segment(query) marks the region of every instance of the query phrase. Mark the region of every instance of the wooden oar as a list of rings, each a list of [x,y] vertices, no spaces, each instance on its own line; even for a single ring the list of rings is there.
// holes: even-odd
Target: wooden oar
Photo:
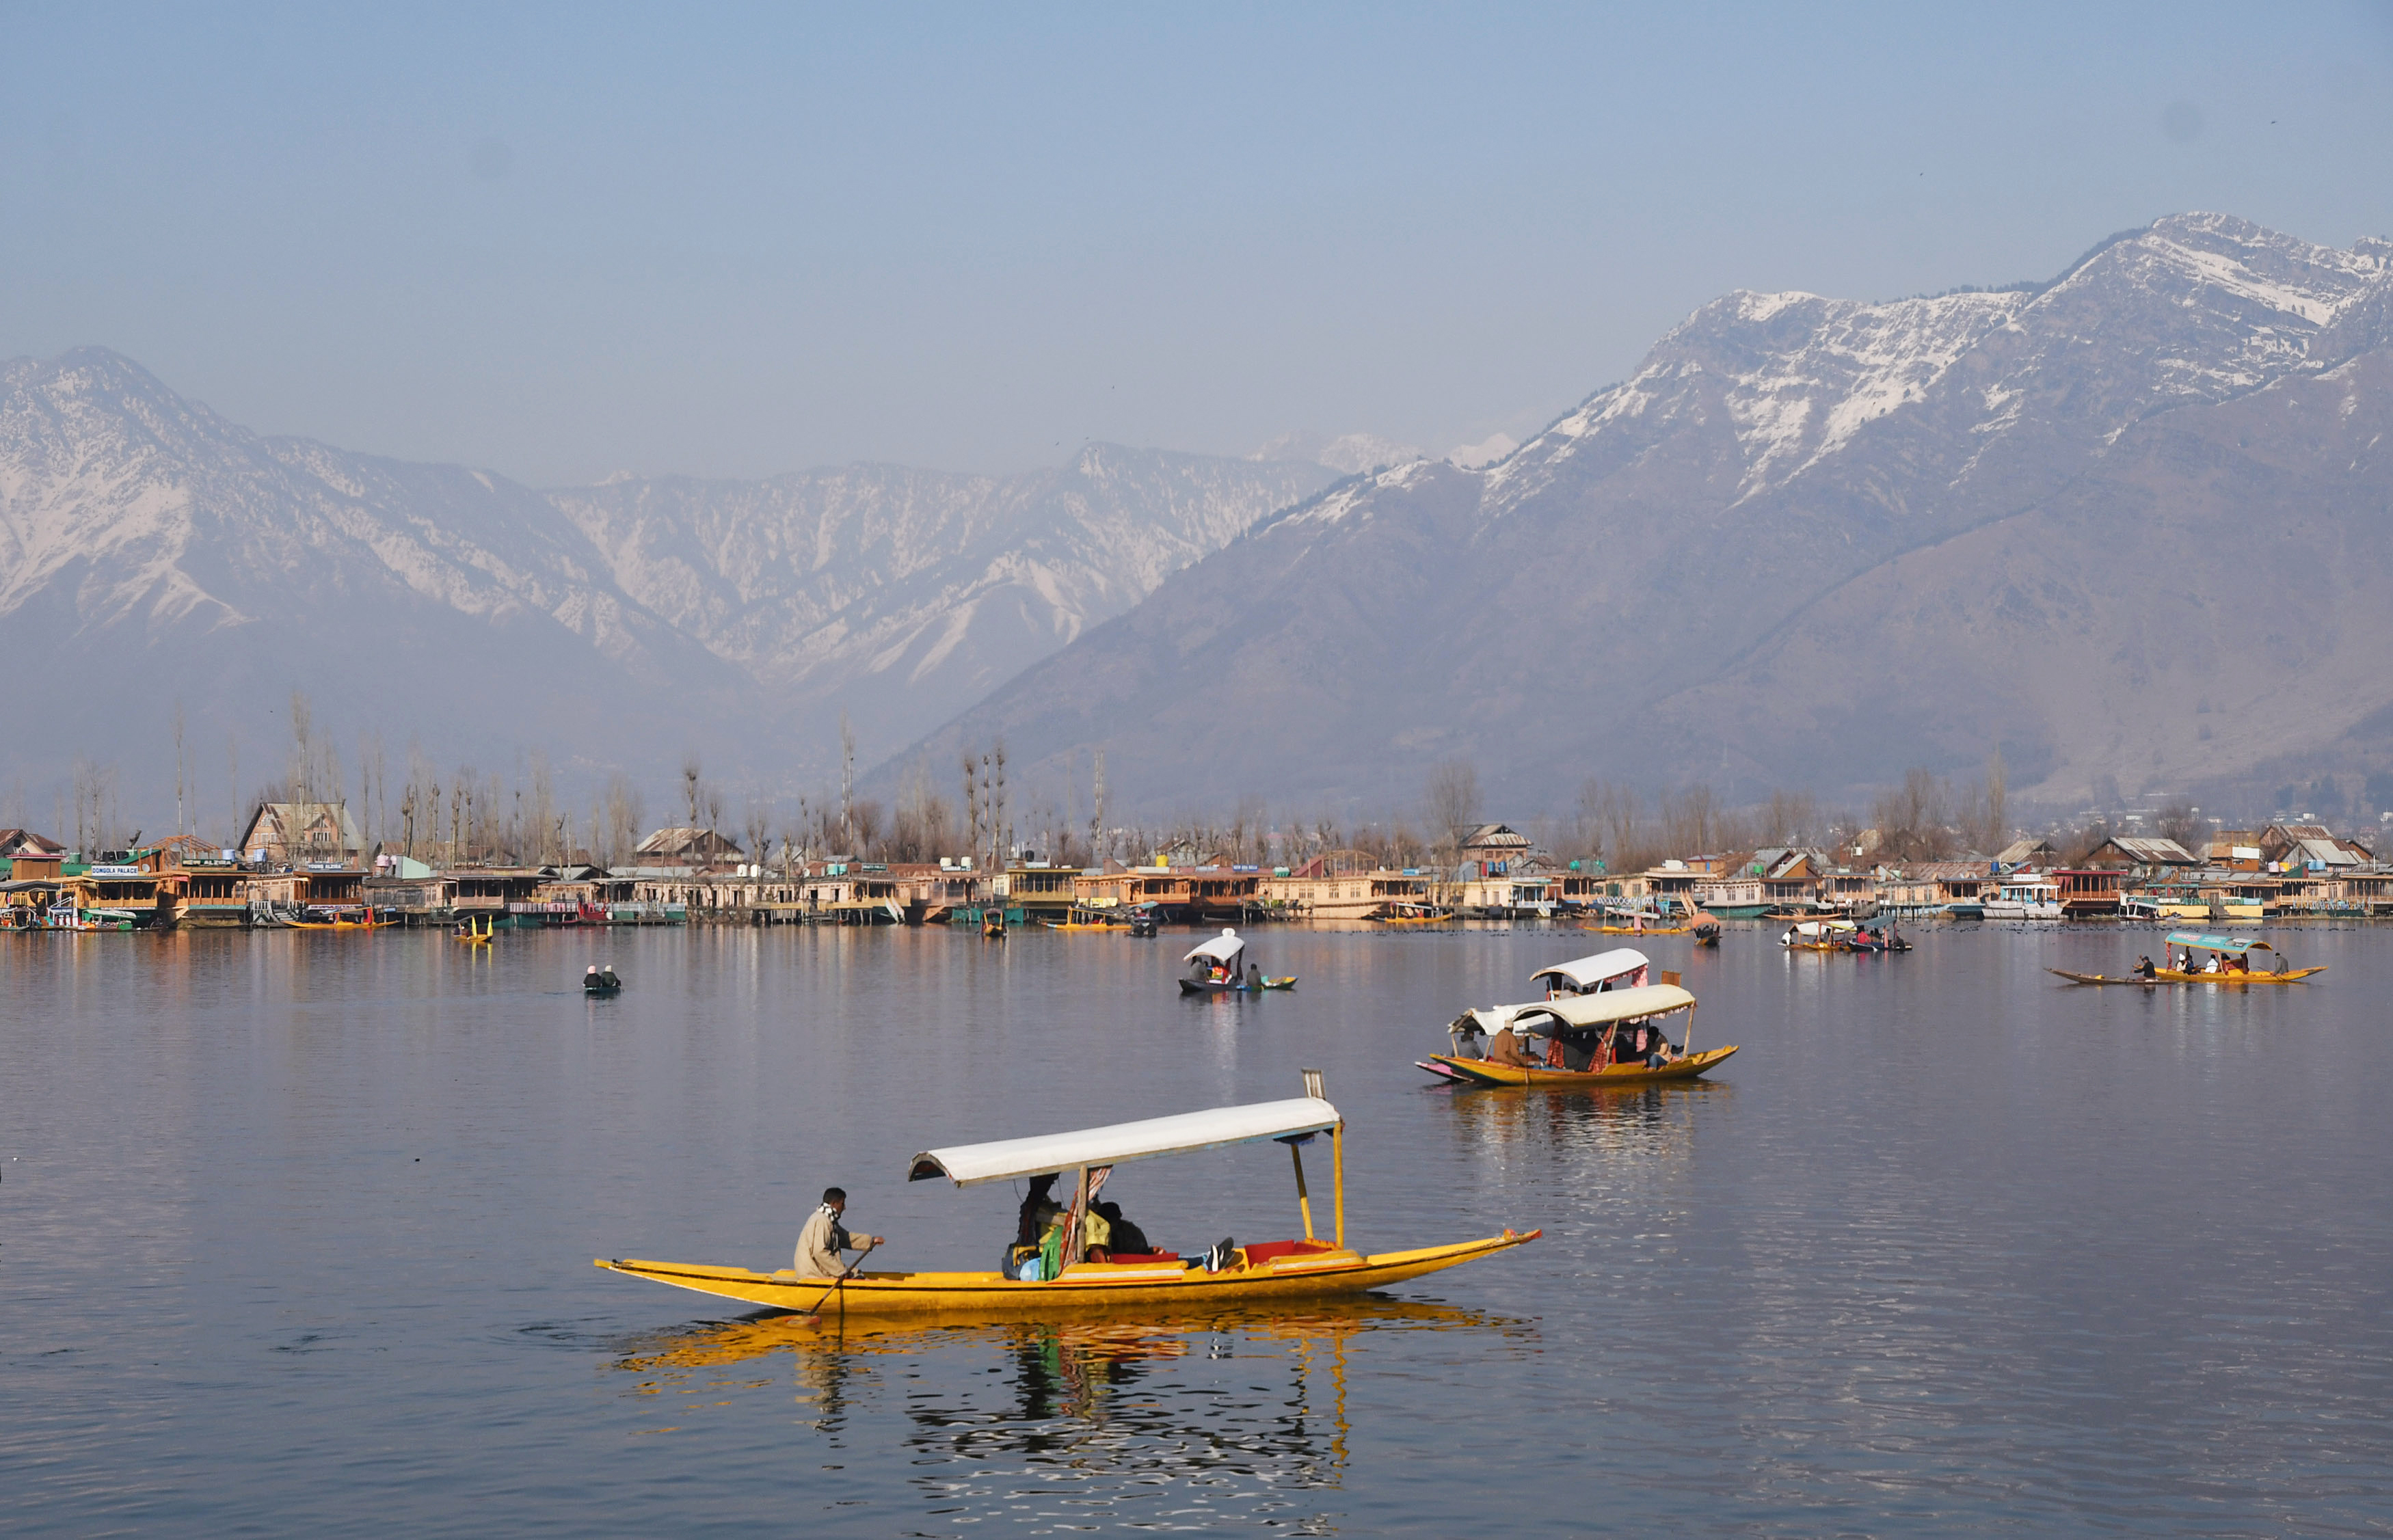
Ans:
[[[818,1297],[812,1310],[805,1315],[802,1324],[811,1325],[818,1323],[820,1306],[823,1300],[838,1293],[848,1277],[852,1276],[864,1261],[881,1243],[883,1237],[877,1237],[846,1267],[837,1275],[832,1286]],[[843,1296],[842,1296],[843,1312]]]

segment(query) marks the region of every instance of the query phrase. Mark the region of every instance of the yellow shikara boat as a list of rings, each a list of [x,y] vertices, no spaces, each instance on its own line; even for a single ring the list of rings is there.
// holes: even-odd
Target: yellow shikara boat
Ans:
[[[1075,1173],[1074,1195],[1064,1218],[1063,1255],[1078,1256],[1080,1224],[1112,1167],[1125,1161],[1272,1140],[1290,1145],[1304,1238],[1237,1246],[1225,1242],[1199,1259],[1161,1252],[1070,1262],[1051,1281],[1022,1281],[1000,1272],[859,1272],[836,1279],[722,1266],[624,1259],[595,1259],[598,1267],[755,1305],[850,1315],[912,1315],[966,1311],[983,1315],[1053,1315],[1091,1311],[1232,1303],[1355,1293],[1396,1284],[1525,1244],[1542,1232],[1514,1233],[1443,1246],[1366,1254],[1345,1246],[1341,1116],[1319,1095],[1318,1074],[1307,1071],[1307,1096],[1282,1102],[1217,1108],[1098,1129],[922,1152],[910,1162],[909,1181],[947,1177],[959,1188],[1053,1173]],[[1333,1240],[1315,1239],[1300,1147],[1324,1132],[1329,1136],[1334,1175]]]
[[[1661,1019],[1685,1010],[1691,1030],[1695,997],[1673,981],[1483,1011],[1466,1011],[1449,1028],[1457,1051],[1418,1062],[1418,1066],[1443,1078],[1472,1086],[1615,1087],[1697,1078],[1738,1051],[1737,1044],[1694,1053],[1684,1043],[1669,1044]],[[1466,1051],[1466,1043],[1501,1033],[1544,1038],[1551,1045],[1544,1062],[1517,1064],[1493,1061],[1480,1051]]]
[[[486,946],[490,944],[493,935],[491,917],[486,915],[478,917],[468,916],[460,928],[451,933],[453,939],[474,946]]]
[[[1075,905],[1062,920],[1049,920],[1040,922],[1049,930],[1065,933],[1089,933],[1127,932],[1127,919],[1110,916],[1110,911]]]
[[[2262,939],[2178,931],[2166,935],[2164,955],[2172,966],[2155,967],[2149,975],[2135,972],[2121,977],[2056,969],[2046,970],[2073,983],[2084,985],[2137,984],[2278,985],[2298,982],[2326,971],[2325,964],[2297,969],[2288,967],[2282,953]],[[2262,950],[2278,952],[2278,967],[2271,972],[2250,970],[2248,953]],[[2215,972],[2188,967],[2198,951],[2222,959],[2222,966]]]
[[[1400,903],[1391,907],[1386,912],[1366,917],[1371,922],[1393,926],[1428,925],[1441,925],[1453,922],[1455,917],[1452,911],[1430,905]]]

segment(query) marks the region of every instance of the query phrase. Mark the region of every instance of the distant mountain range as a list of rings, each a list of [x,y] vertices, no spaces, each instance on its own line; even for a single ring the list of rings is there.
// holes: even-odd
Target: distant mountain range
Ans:
[[[732,789],[785,796],[835,781],[843,707],[880,785],[1004,737],[1020,797],[1053,799],[1105,749],[1115,810],[1157,816],[1262,796],[1282,813],[1367,815],[1414,806],[1432,765],[1471,760],[1497,812],[1561,807],[1589,774],[1653,790],[1702,779],[1733,803],[1782,785],[1851,794],[1912,764],[1970,774],[1999,746],[2017,797],[2060,806],[2393,770],[2393,243],[2321,248],[2220,215],[2180,215],[2105,241],[2047,284],[1878,303],[1738,292],[1703,307],[1640,365],[1510,452],[1500,437],[1437,462],[1371,436],[1289,437],[1253,460],[1091,446],[1070,466],[1001,477],[859,465],[741,483],[669,477],[539,491],[482,471],[379,459],[239,428],[103,349],[0,364],[0,641],[15,666],[0,789],[51,783],[75,757],[118,763],[155,807],[179,703],[203,807],[231,802],[230,732],[244,790],[282,768],[294,685],[343,742],[370,726],[396,761],[415,737],[437,763],[505,773],[538,750],[569,780],[623,768],[662,794],[687,749]]]
[[[1133,604],[1170,574],[1339,474],[1311,461],[1222,458],[1095,445],[1064,468],[993,477],[860,464],[748,483],[665,478],[542,492],[482,471],[391,461],[250,432],[180,397],[123,356],[87,347],[53,359],[0,363],[0,643],[12,659],[12,717],[0,777],[46,783],[76,756],[119,764],[153,807],[174,763],[167,725],[179,701],[208,806],[229,800],[229,730],[247,784],[278,772],[287,754],[286,701],[301,688],[348,756],[356,731],[375,726],[395,758],[416,737],[444,768],[464,760],[503,775],[535,750],[566,773],[622,767],[661,789],[686,750],[698,749],[718,779],[777,793],[816,789],[836,775],[839,711],[848,708],[866,763],[962,710],[1025,666]]]
[[[1472,761],[1497,808],[1559,807],[1591,773],[1651,789],[1702,779],[1733,803],[1782,785],[1850,792],[1916,763],[1968,774],[1999,746],[2015,796],[2062,806],[2393,763],[2393,243],[2321,248],[2223,215],[2180,215],[2108,240],[2046,284],[1880,303],[1738,292],[1706,306],[1659,342],[1641,367],[1484,470],[1419,460],[1347,480],[1258,526],[1013,680],[908,754],[944,763],[959,745],[1006,737],[1027,778],[1058,777],[1105,745],[1118,805],[1218,807],[1251,792],[1291,813],[1416,806],[1426,770],[1452,757]]]

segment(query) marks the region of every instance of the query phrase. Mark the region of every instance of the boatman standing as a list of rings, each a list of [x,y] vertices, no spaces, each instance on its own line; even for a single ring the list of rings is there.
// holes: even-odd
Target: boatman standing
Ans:
[[[793,1269],[802,1276],[835,1278],[846,1270],[840,1252],[879,1246],[885,1237],[851,1234],[841,1222],[846,1195],[842,1188],[830,1187],[824,1191],[822,1202],[805,1222],[796,1245]]]

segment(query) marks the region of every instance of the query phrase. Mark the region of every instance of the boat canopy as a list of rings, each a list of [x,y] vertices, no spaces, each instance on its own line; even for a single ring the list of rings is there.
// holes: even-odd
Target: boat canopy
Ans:
[[[1649,985],[1590,996],[1570,997],[1544,1002],[1544,1008],[1568,1025],[1578,1029],[1601,1026],[1693,1007],[1696,1002],[1691,992],[1676,985]]]
[[[1579,990],[1589,990],[1608,980],[1623,976],[1649,966],[1649,959],[1636,948],[1621,947],[1539,970],[1531,975],[1531,984],[1549,978],[1558,979]]]
[[[1227,964],[1242,954],[1246,943],[1232,928],[1224,928],[1220,935],[1200,944],[1184,955],[1183,961],[1194,961],[1199,959],[1210,959]]]
[[[1483,1034],[1491,1035],[1508,1027],[1543,1037],[1558,1024],[1580,1031],[1688,1008],[1696,1004],[1693,995],[1679,985],[1650,985],[1580,996],[1572,996],[1490,1009],[1475,1008],[1464,1013]],[[1460,1028],[1462,1017],[1454,1025]]]
[[[2222,934],[2209,934],[2187,932],[2169,933],[2165,938],[2168,945],[2196,949],[2239,954],[2254,949],[2274,949],[2264,940]]]
[[[1815,937],[1855,931],[1859,928],[1857,922],[1845,920],[1801,920],[1791,927],[1795,933],[1809,937]]]
[[[1217,1108],[1094,1129],[921,1152],[911,1159],[909,1181],[946,1176],[961,1187],[1325,1131],[1341,1125],[1338,1109],[1322,1098],[1303,1097],[1277,1102]]]

